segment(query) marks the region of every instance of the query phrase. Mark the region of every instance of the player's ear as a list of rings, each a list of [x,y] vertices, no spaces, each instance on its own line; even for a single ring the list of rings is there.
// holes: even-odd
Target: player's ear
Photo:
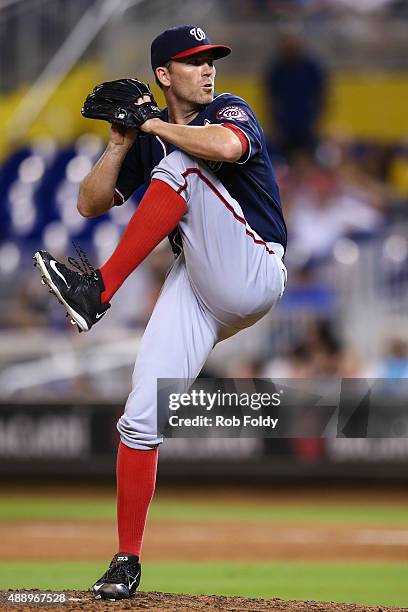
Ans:
[[[155,73],[156,78],[156,82],[158,83],[161,88],[170,86],[170,72],[167,66],[163,66],[156,68]]]

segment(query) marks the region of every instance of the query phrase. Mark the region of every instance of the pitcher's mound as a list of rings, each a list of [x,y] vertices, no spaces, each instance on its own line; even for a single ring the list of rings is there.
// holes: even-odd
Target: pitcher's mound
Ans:
[[[146,610],[150,612],[214,611],[231,612],[244,612],[248,611],[259,612],[269,611],[274,612],[398,612],[407,611],[408,608],[404,608],[377,606],[369,606],[328,602],[304,601],[284,601],[280,599],[258,599],[209,595],[195,596],[153,592],[139,592],[133,599],[115,602],[99,600],[95,600],[91,593],[78,591],[65,591],[65,603],[55,604],[32,604],[20,602],[13,605],[11,595],[16,595],[23,592],[11,590],[0,592],[0,609],[13,610],[20,612],[36,611],[59,612],[68,612],[72,611],[101,612],[128,610]],[[46,591],[31,590],[24,593],[46,593]]]

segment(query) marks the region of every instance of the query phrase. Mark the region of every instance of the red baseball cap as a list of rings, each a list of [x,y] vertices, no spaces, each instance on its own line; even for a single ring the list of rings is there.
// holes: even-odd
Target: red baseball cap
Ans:
[[[158,67],[163,65],[171,59],[179,59],[210,50],[212,51],[214,59],[219,59],[228,55],[231,53],[231,47],[224,45],[216,45],[211,42],[204,31],[200,28],[192,25],[182,25],[167,30],[155,38],[151,45],[151,63],[153,71]]]

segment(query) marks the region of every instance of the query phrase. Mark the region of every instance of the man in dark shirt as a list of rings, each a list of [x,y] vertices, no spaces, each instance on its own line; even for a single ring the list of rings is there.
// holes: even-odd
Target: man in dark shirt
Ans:
[[[299,150],[308,152],[312,152],[316,144],[318,123],[323,111],[326,97],[326,72],[319,61],[306,53],[302,39],[294,34],[285,34],[280,39],[277,55],[269,68],[266,83],[271,104],[274,127],[275,141],[281,153],[287,155]]]

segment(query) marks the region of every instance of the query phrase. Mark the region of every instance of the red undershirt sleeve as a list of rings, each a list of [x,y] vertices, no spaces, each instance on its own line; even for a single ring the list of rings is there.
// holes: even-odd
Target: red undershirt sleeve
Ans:
[[[222,125],[227,128],[231,130],[239,139],[241,143],[242,147],[242,153],[241,158],[247,155],[249,148],[249,142],[247,137],[243,131],[237,126],[233,124],[229,123],[223,123]]]

